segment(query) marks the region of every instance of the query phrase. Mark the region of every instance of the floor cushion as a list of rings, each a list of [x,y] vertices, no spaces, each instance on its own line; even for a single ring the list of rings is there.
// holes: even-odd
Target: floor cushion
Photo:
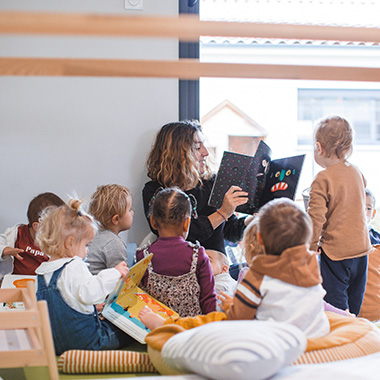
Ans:
[[[223,321],[210,323],[185,331],[182,326],[166,325],[158,329],[158,340],[164,337],[165,333],[171,334],[171,338],[164,343],[161,353],[161,362],[158,350],[154,351],[148,348],[148,353],[156,355],[156,358],[151,357],[153,363],[159,372],[164,375],[184,373],[192,373],[218,380],[240,379],[245,380],[258,380],[266,378],[277,372],[281,368],[293,362],[305,350],[306,344],[305,334],[295,326],[286,323],[252,320],[248,321]],[[169,367],[171,372],[166,371]],[[159,348],[160,344],[155,347]]]
[[[58,368],[61,372],[70,374],[79,373],[146,373],[157,372],[150,359],[147,353],[119,350],[102,350],[98,351],[86,350],[67,350],[58,358]]]
[[[330,333],[324,337],[308,339],[305,353],[300,356],[294,364],[307,364],[331,362],[364,356],[378,352],[380,352],[380,333],[378,328],[372,323],[365,319],[357,318],[345,317],[335,313],[330,312],[326,312],[330,325]]]

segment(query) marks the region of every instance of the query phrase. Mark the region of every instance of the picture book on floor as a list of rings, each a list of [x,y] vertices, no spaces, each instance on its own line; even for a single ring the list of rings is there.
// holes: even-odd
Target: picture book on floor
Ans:
[[[147,306],[162,317],[166,318],[174,316],[178,316],[178,314],[168,307],[154,298],[138,287],[139,284],[154,254],[150,254],[130,268],[129,274],[124,281],[120,280],[114,292],[109,295],[102,313],[103,316],[125,332],[141,343],[145,344],[145,336],[150,332],[141,321],[138,317],[138,314],[143,307]]]
[[[284,197],[294,199],[305,156],[301,155],[271,160],[271,150],[267,144],[261,140],[254,156],[225,151],[215,180],[208,204],[214,207],[220,208],[222,204],[225,194],[232,185],[241,187],[243,191],[248,192],[248,202],[236,208],[237,212],[252,214],[258,211],[261,206],[273,199]]]

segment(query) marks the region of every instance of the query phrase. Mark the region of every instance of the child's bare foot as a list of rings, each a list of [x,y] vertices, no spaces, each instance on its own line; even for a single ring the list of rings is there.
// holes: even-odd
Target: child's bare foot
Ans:
[[[165,319],[152,311],[148,306],[144,306],[144,308],[139,312],[138,316],[147,328],[151,330],[160,327],[164,325]]]

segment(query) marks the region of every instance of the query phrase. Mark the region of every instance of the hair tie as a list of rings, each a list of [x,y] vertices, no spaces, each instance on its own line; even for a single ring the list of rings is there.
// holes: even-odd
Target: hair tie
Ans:
[[[77,212],[79,216],[82,216],[82,212],[80,210]]]
[[[197,206],[197,200],[193,194],[189,194],[189,195],[186,194],[190,202],[192,210],[191,211],[191,215],[193,219],[198,219]]]

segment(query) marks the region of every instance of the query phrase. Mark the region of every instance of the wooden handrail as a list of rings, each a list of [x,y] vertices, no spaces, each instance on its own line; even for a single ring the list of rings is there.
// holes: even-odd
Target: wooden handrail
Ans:
[[[196,79],[203,77],[248,78],[289,79],[318,80],[371,81],[380,81],[380,68],[347,67],[329,66],[289,65],[259,64],[208,63],[195,60],[183,59],[175,61],[139,60],[83,59],[37,58],[0,58],[0,75],[15,76],[77,76],[108,77],[158,77],[188,79]]]
[[[154,37],[177,38],[181,40],[192,41],[199,40],[200,36],[216,36],[266,38],[294,39],[301,40],[328,40],[366,42],[375,42],[380,43],[380,28],[368,27],[329,26],[269,23],[210,21],[200,21],[197,15],[180,15],[176,17],[127,16],[113,15],[65,13],[8,12],[3,10],[0,14],[0,34],[75,35],[147,37]]]

